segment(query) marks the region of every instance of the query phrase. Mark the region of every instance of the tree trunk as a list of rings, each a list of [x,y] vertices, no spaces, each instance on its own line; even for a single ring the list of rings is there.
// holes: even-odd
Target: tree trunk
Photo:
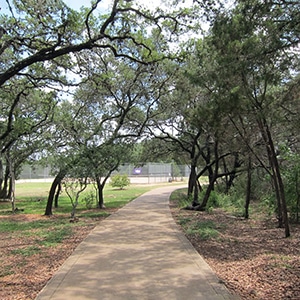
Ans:
[[[279,165],[272,140],[270,140],[271,144],[272,152],[271,160],[273,161],[272,164],[274,167],[274,173],[275,181],[278,182],[278,189],[279,187],[278,193],[280,198],[281,208],[281,213],[284,225],[285,231],[285,237],[289,237],[290,235],[289,223],[287,209],[286,201],[285,197],[284,186],[282,179],[280,170]]]
[[[60,184],[62,180],[65,176],[67,171],[65,170],[67,169],[63,169],[59,171],[59,172],[56,176],[51,186],[50,191],[48,197],[47,205],[46,206],[45,215],[50,216],[52,215],[52,209],[55,192],[57,188]]]
[[[299,172],[297,169],[296,174],[296,180],[295,178],[296,184],[296,193],[297,197],[296,204],[296,222],[299,223],[299,216],[300,200],[300,196],[299,179]]]
[[[61,188],[61,184],[60,182],[57,186],[55,195],[54,200],[54,207],[57,208],[58,208],[58,201],[59,197],[62,187]]]
[[[4,179],[3,163],[1,157],[1,153],[0,155],[0,198],[5,198],[1,195],[3,194],[2,187]]]
[[[279,191],[279,186],[278,181],[275,174],[273,166],[272,167],[272,176],[271,176],[275,191],[277,203],[277,211],[278,227],[280,228],[284,228],[284,225],[282,211],[282,206],[281,199]]]
[[[285,236],[288,237],[290,236],[290,233],[288,217],[286,201],[285,197],[284,186],[281,175],[279,164],[276,153],[271,133],[266,121],[267,120],[258,120],[258,121],[262,135],[266,144],[269,162],[272,170],[274,186],[277,199],[279,220],[279,226],[284,225],[285,231]]]
[[[188,187],[188,192],[187,196],[190,197],[193,193],[196,182],[196,165],[192,164],[191,165],[191,171],[189,176]]]
[[[199,205],[199,191],[197,183],[197,179],[195,177],[194,191],[194,195],[192,205],[192,207],[195,207]]]
[[[201,205],[199,205],[197,209],[202,211],[206,209],[206,206],[209,199],[211,193],[214,189],[214,185],[218,177],[219,165],[218,143],[218,142],[216,139],[214,146],[214,154],[215,164],[214,171],[212,167],[211,170],[212,174],[210,174],[209,184],[207,187],[207,189],[202,202]]]
[[[225,192],[227,195],[230,189],[233,185],[234,180],[237,176],[237,171],[238,169],[241,165],[241,163],[239,159],[239,155],[236,151],[234,154],[234,164],[233,169],[230,173],[226,167],[225,172],[228,172],[229,174],[229,175],[226,181],[226,192]]]
[[[9,173],[9,198],[11,202],[12,208],[12,212],[14,213],[16,209],[15,206],[15,172],[13,163],[8,154],[6,160],[8,165]]]
[[[206,209],[207,203],[209,199],[210,195],[214,188],[214,182],[215,181],[211,180],[208,185],[203,199],[201,205],[200,205],[195,209],[197,210],[204,211]]]
[[[101,209],[105,208],[104,199],[103,191],[106,183],[109,178],[114,171],[118,168],[119,164],[120,163],[116,164],[114,168],[112,168],[104,178],[101,184],[101,177],[100,175],[96,175],[96,180],[98,191],[98,199],[99,197],[98,206]]]
[[[245,209],[244,216],[247,220],[249,217],[249,207],[251,198],[251,194],[252,178],[252,172],[251,167],[252,167],[250,154],[249,156],[247,172],[247,183],[246,194]]]
[[[11,201],[12,207],[12,212],[14,213],[16,211],[15,202],[15,176],[14,171],[11,172],[10,185],[10,193],[9,197]]]
[[[98,208],[103,209],[105,208],[104,202],[104,198],[103,194],[104,184],[101,183],[101,178],[97,176],[96,179],[97,186],[98,192]]]
[[[8,165],[7,165],[5,170],[3,186],[1,190],[1,196],[0,198],[4,199],[8,199],[9,197],[9,169]]]
[[[215,181],[214,176],[213,168],[212,168],[211,164],[209,164],[207,170],[208,170],[208,174],[209,184],[213,183],[214,184]],[[212,186],[212,190],[214,190],[214,186],[213,184]]]

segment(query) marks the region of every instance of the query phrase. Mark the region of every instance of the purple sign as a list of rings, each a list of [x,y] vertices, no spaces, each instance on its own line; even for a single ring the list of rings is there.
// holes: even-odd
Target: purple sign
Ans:
[[[135,168],[133,171],[134,174],[136,175],[140,175],[142,173],[142,169],[140,168]]]

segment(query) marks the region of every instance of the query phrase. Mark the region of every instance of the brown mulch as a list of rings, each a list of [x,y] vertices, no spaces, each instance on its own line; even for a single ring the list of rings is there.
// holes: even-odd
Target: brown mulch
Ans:
[[[177,223],[181,225],[184,232],[195,223],[204,222],[215,225],[214,229],[218,232],[218,236],[205,239],[198,234],[185,234],[196,249],[202,256],[221,280],[233,294],[237,294],[242,299],[280,300],[285,299],[300,300],[300,225],[291,225],[291,237],[287,238],[284,237],[284,230],[277,227],[276,219],[258,218],[251,218],[247,220],[230,215],[219,209],[215,209],[212,213],[183,210],[178,209],[175,203],[171,203],[171,208],[172,214]]]
[[[277,300],[282,299],[300,299],[300,226],[293,225],[291,229],[292,237],[285,239],[283,229],[277,229],[275,220],[255,219],[244,220],[229,215],[220,210],[215,210],[211,213],[182,210],[177,208],[176,203],[172,202],[170,206],[173,217],[184,230],[196,222],[212,222],[218,232],[218,237],[204,239],[194,233],[187,236],[196,249],[205,259],[218,276],[225,284],[231,292],[235,293],[243,299]],[[37,236],[33,235],[21,235],[17,232],[12,232],[8,234],[0,233],[0,300],[15,300],[34,299],[38,293],[79,244],[95,226],[105,218],[101,218],[83,219],[78,223],[72,224],[72,235],[54,247],[44,246],[39,244],[38,251],[34,251],[36,246]],[[48,218],[44,216],[20,214],[8,216],[0,216],[0,218],[13,219],[17,221],[29,221]],[[18,251],[32,246],[33,254],[26,256]],[[67,223],[69,217],[65,216]],[[111,209],[110,213],[116,211]]]

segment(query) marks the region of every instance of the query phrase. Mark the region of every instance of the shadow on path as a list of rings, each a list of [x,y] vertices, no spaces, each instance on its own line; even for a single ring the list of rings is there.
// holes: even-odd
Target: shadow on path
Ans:
[[[148,192],[134,200],[99,224],[76,249],[37,297],[36,300],[55,299],[71,299],[132,300],[137,299],[141,300],[176,299],[181,300],[208,299],[235,299],[219,281],[207,264],[199,255],[174,222],[169,209],[168,202],[171,192],[180,186],[170,186]]]

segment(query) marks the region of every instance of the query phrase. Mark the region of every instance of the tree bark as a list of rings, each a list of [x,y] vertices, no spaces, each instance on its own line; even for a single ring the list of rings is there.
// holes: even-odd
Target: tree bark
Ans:
[[[279,164],[276,153],[272,136],[268,125],[265,119],[258,120],[258,122],[263,138],[266,144],[269,162],[272,170],[272,174],[275,191],[277,200],[279,225],[280,226],[285,228],[285,236],[288,237],[290,236],[290,233],[288,217],[286,201],[285,197],[284,186],[281,175]]]
[[[209,199],[211,193],[214,189],[214,185],[218,177],[219,165],[218,143],[218,142],[216,139],[214,146],[214,154],[215,164],[214,171],[211,167],[212,174],[210,174],[209,184],[207,187],[206,192],[202,201],[202,202],[197,209],[202,211],[206,209],[207,203]]]
[[[54,179],[53,183],[52,183],[48,197],[47,205],[46,206],[45,215],[50,216],[52,215],[52,209],[55,192],[57,188],[60,184],[62,180],[65,176],[67,172],[66,169],[61,169]]]
[[[2,191],[2,187],[4,179],[3,163],[1,157],[1,153],[0,156],[0,198],[4,198],[2,196],[3,192]]]
[[[98,208],[103,209],[105,208],[104,201],[104,197],[103,193],[104,185],[105,184],[101,183],[101,178],[97,176],[96,179],[97,186],[98,192]]]
[[[249,217],[249,209],[251,197],[252,178],[252,173],[251,166],[252,168],[251,160],[251,156],[249,155],[248,163],[247,174],[247,181],[246,196],[245,207],[244,216],[247,220]]]
[[[209,199],[210,195],[214,188],[214,182],[216,181],[212,180],[211,180],[208,185],[203,199],[201,204],[195,209],[197,210],[204,211],[206,209],[207,203]]]
[[[300,200],[300,196],[299,179],[299,172],[297,169],[296,174],[296,179],[295,177],[296,185],[296,193],[297,197],[296,204],[296,222],[299,223],[299,216]]]
[[[198,187],[197,180],[195,177],[194,191],[194,195],[193,199],[192,206],[195,207],[199,205],[199,191]]]
[[[232,155],[234,155],[234,161],[233,170],[229,172],[227,168],[228,167],[224,167],[225,172],[229,173],[228,177],[227,175],[226,178],[226,190],[225,192],[227,195],[230,189],[234,184],[234,180],[237,176],[237,171],[238,169],[241,165],[241,163],[239,159],[239,155],[238,152],[236,152]],[[226,166],[226,164],[224,161],[224,165]],[[225,159],[224,160],[225,162]]]
[[[9,168],[7,164],[5,171],[4,178],[4,180],[3,185],[1,191],[1,196],[0,198],[7,199],[9,198]]]
[[[12,212],[14,213],[16,208],[15,207],[15,170],[13,162],[8,153],[6,155],[6,161],[8,165],[9,175],[9,191],[8,195],[11,202],[12,208]]]
[[[289,223],[287,209],[286,201],[285,196],[283,180],[282,179],[278,161],[272,138],[271,137],[269,130],[267,128],[267,133],[268,133],[271,151],[271,156],[270,160],[272,160],[272,164],[274,169],[274,176],[275,180],[278,184],[278,192],[280,199],[279,201],[281,205],[281,213],[284,225],[285,231],[285,237],[289,237],[290,235]]]
[[[58,201],[60,193],[62,188],[61,189],[61,184],[60,182],[57,186],[55,195],[54,200],[54,207],[57,208],[58,208]]]
[[[192,164],[191,165],[191,171],[189,176],[188,187],[188,192],[187,196],[190,197],[193,193],[196,181],[196,165]]]

